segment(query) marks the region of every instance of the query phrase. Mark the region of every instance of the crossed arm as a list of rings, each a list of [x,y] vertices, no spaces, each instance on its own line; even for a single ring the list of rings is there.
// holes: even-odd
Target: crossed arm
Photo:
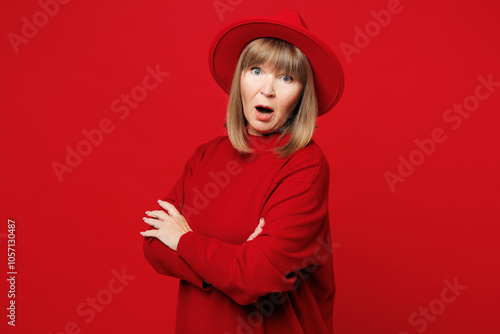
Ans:
[[[177,252],[177,246],[181,237],[188,232],[192,232],[192,230],[184,217],[182,216],[174,205],[166,201],[158,200],[159,205],[166,211],[160,210],[148,211],[144,212],[150,217],[144,217],[143,219],[145,223],[149,224],[152,228],[146,231],[140,232],[141,236],[155,238],[173,251]],[[247,241],[250,241],[257,237],[262,231],[265,224],[264,218],[261,218],[254,232],[248,237]],[[203,280],[204,286],[202,287],[206,288],[205,284],[211,284],[204,279]],[[183,272],[191,271],[184,268]],[[195,282],[199,282],[198,278]]]
[[[166,201],[158,200],[158,202],[165,211],[160,210],[146,211],[146,214],[151,218],[144,217],[143,220],[152,227],[155,228],[146,231],[140,232],[141,235],[147,237],[154,237],[158,239],[167,246],[174,251],[177,251],[177,246],[180,238],[186,233],[192,231],[186,220],[179,212],[174,205]],[[261,218],[254,232],[248,237],[247,241],[253,240],[256,237],[261,233],[265,224],[264,218]]]
[[[269,197],[262,210],[261,217],[265,217],[265,221],[256,222],[256,231],[241,245],[228,244],[216,238],[202,235],[192,230],[180,212],[183,212],[184,189],[189,183],[195,161],[191,160],[186,166],[183,176],[165,199],[158,202],[163,210],[148,211],[144,220],[152,229],[140,233],[145,236],[144,245],[145,257],[158,273],[182,279],[204,290],[215,288],[224,293],[238,303],[244,305],[252,303],[262,296],[271,292],[289,291],[300,277],[299,272],[310,266],[321,266],[328,258],[327,254],[319,254],[325,251],[331,255],[331,243],[329,239],[328,200],[329,171],[327,163],[304,154],[299,161],[287,164],[287,168],[276,178],[276,182],[270,185]]]

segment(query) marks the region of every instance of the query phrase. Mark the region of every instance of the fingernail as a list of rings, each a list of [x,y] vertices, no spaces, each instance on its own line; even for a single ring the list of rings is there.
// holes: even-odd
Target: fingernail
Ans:
[[[145,217],[143,217],[143,219],[145,222],[147,218]]]
[[[262,223],[263,223],[264,219],[265,218],[260,218],[259,222]]]
[[[159,199],[157,202],[160,203],[163,201]]]
[[[148,215],[150,214],[150,211],[148,211],[144,212]]]

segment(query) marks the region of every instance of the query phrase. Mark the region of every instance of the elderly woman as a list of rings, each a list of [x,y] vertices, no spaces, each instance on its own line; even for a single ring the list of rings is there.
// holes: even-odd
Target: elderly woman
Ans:
[[[329,183],[329,168],[327,160],[318,146],[312,139],[316,118],[331,109],[337,102],[343,90],[343,73],[337,58],[323,42],[310,32],[297,12],[286,10],[271,18],[250,18],[231,24],[217,36],[210,50],[210,67],[216,81],[229,95],[226,122],[227,135],[216,138],[198,147],[185,166],[182,176],[166,198],[158,203],[164,210],[147,211],[144,221],[152,227],[143,233],[145,257],[159,274],[180,278],[177,307],[176,333],[333,333],[333,304],[335,291],[328,205]]]

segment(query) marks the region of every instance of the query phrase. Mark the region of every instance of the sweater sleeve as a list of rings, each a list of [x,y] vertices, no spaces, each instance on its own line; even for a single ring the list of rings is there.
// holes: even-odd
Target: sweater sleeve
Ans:
[[[211,285],[204,284],[202,277],[195,272],[187,262],[180,258],[177,252],[172,250],[158,239],[153,237],[145,237],[143,244],[143,249],[145,257],[154,269],[160,274],[178,278],[187,281],[204,290],[208,291],[212,289]],[[184,215],[183,208],[184,188],[189,181],[192,175],[197,161],[202,153],[203,144],[195,152],[185,165],[183,173],[167,196],[163,200],[171,203],[176,206],[180,213]],[[163,210],[159,206],[158,210]]]
[[[259,297],[269,293],[291,290],[299,278],[298,271],[310,265],[318,265],[318,253],[325,244],[323,239],[325,224],[328,224],[328,204],[329,170],[326,159],[307,160],[307,157],[298,163],[290,163],[273,184],[263,207],[262,215],[265,219],[266,224],[261,234],[251,241],[247,241],[240,245],[227,244],[217,239],[201,235],[195,232],[188,232],[181,237],[178,246],[178,254],[200,275],[239,304],[244,305],[255,302]]]

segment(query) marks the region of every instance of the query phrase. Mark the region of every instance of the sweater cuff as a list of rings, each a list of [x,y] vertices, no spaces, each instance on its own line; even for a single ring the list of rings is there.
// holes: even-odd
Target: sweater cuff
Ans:
[[[201,237],[202,236],[191,231],[190,231],[181,236],[178,242],[177,248],[177,252],[178,256],[189,264],[192,262],[187,259],[191,259],[197,253],[195,245],[197,237]],[[212,285],[204,282],[202,277],[199,286],[203,291],[210,291],[213,287]]]
[[[178,255],[185,260],[187,260],[191,258],[196,252],[195,245],[197,237],[196,233],[190,231],[181,236],[181,237],[178,242],[177,249]],[[188,263],[191,261],[187,261]]]

